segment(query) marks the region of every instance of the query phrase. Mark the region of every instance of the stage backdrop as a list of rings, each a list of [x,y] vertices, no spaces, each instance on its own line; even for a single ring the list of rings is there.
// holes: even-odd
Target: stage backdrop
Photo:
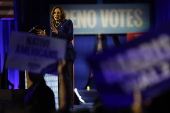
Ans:
[[[72,20],[74,25],[74,34],[97,34],[99,33],[104,34],[123,33],[128,33],[143,32],[148,30],[150,26],[150,13],[149,4],[104,4],[94,5],[91,4],[87,5],[59,5],[64,9],[66,13],[67,18]],[[58,6],[58,5],[58,4],[54,5],[50,5],[50,12],[54,6]]]

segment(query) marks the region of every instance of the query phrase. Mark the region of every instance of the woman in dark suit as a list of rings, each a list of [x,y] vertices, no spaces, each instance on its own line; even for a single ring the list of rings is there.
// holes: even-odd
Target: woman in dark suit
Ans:
[[[72,96],[73,93],[72,80],[73,67],[74,59],[76,58],[74,49],[73,45],[71,41],[72,41],[74,36],[73,33],[73,24],[71,20],[70,19],[66,19],[65,16],[64,10],[60,7],[54,7],[51,12],[51,16],[52,20],[51,25],[52,33],[52,37],[55,38],[59,38],[67,40],[67,45],[65,58],[66,62],[64,69],[64,72],[63,72],[67,94],[68,100],[68,104],[69,108],[73,108],[74,106]],[[41,35],[45,36],[46,35],[46,31],[44,30],[38,30],[38,34]]]

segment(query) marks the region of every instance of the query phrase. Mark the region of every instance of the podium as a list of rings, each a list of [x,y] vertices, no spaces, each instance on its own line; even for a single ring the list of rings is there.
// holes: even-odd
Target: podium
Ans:
[[[26,91],[26,89],[0,89],[0,113],[5,113],[10,110],[15,109],[20,107],[22,102],[23,97]]]

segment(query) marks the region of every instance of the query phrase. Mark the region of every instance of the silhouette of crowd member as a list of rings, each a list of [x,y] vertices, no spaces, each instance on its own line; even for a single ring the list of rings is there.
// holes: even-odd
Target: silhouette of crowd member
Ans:
[[[28,108],[27,110],[32,113],[52,113],[50,112],[55,111],[55,105],[54,94],[52,90],[47,86],[44,79],[44,75],[43,74],[39,74],[28,72],[28,73],[30,80],[34,83],[28,88],[27,92],[24,97],[22,107],[24,108]]]
[[[73,33],[73,24],[71,20],[70,19],[66,19],[65,13],[63,9],[60,7],[56,6],[52,9],[51,13],[51,17],[52,21],[51,23],[52,37],[54,38],[58,38],[67,40],[66,51],[65,57],[66,63],[64,69],[65,67],[63,74],[65,82],[64,81],[66,88],[68,96],[69,94],[68,99],[69,107],[72,108],[74,107],[73,100],[73,86],[72,82],[73,68],[74,58],[75,60],[76,56],[73,45],[71,41],[72,41],[74,36]],[[47,34],[45,30],[37,29],[37,32],[39,35],[46,36]]]
[[[59,110],[55,110],[55,108],[54,95],[52,91],[45,83],[44,79],[43,74],[37,74],[29,72],[29,74],[28,72],[29,78],[33,83],[29,88],[25,94],[23,100],[21,109],[19,108],[14,109],[9,111],[8,113],[69,113],[70,111],[69,105],[67,99],[68,101],[68,97],[66,87],[64,82],[61,82],[59,86],[59,106]],[[66,81],[63,79],[65,79],[63,75],[64,69],[64,68],[66,61],[62,60],[64,61],[60,61],[59,60],[57,69],[58,71],[58,75],[60,76],[60,80],[62,81]]]
[[[106,101],[106,100],[102,100],[105,98],[97,98],[94,102],[92,112],[93,113],[146,113],[144,112],[143,112],[142,103],[142,99],[141,92],[139,91],[134,91],[133,95],[132,93],[133,99],[132,104],[130,101],[130,103],[125,105],[123,101],[126,101],[127,101],[127,99],[129,96],[125,97],[126,98],[125,100],[122,100],[122,96],[121,98],[117,97],[119,98],[115,101],[112,97],[110,100],[107,100],[109,104],[110,103],[109,105],[104,104]],[[113,94],[112,94],[113,96],[115,95]],[[111,107],[110,104],[111,104],[112,104]],[[128,99],[128,101],[130,100]],[[123,104],[120,104],[121,103]]]
[[[170,87],[168,90],[163,92],[159,95],[153,98],[148,99],[147,103],[146,100],[144,104],[144,109],[146,113],[170,113]]]
[[[102,103],[100,98],[96,98],[93,104],[92,113],[105,113],[105,108]]]

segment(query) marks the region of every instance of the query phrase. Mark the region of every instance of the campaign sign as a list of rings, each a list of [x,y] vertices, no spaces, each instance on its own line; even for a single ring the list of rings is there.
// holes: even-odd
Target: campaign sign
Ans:
[[[123,45],[115,47],[112,48],[103,52],[102,54],[98,55],[92,55],[88,57],[88,59],[89,63],[93,70],[94,74],[94,80],[96,81],[99,92],[107,94],[131,94],[136,90],[141,91],[142,94],[144,98],[147,97],[152,97],[150,98],[157,96],[168,89],[170,89],[170,30],[169,32],[170,27],[170,23],[167,23],[159,28],[147,33],[140,36],[140,37],[133,40]]]
[[[67,19],[71,19],[73,21],[74,33],[75,34],[99,34],[97,33],[104,34],[123,33],[129,33],[144,32],[150,28],[150,9],[149,4],[81,4],[67,5],[63,5],[55,4],[50,6],[50,13],[52,9],[52,8],[59,5],[61,7],[65,10],[66,16]]]
[[[47,73],[56,74],[57,68],[57,64],[58,60],[64,59],[65,55],[66,45],[66,40],[56,38],[52,38],[43,36],[35,35],[26,33],[18,32],[12,32],[10,42],[8,54],[6,64],[6,68],[12,68],[25,71],[25,70],[30,72],[39,73]]]

